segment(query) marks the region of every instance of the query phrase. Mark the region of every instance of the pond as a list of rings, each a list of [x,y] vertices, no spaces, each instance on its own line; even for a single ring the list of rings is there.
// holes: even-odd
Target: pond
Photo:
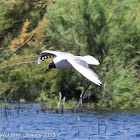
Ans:
[[[37,139],[41,140],[45,139],[50,140],[140,140],[140,112],[120,111],[98,111],[82,109],[84,110],[80,111],[64,110],[64,113],[56,113],[55,110],[43,112],[38,104],[34,103],[28,104],[21,104],[21,108],[17,111],[17,104],[8,104],[14,108],[5,110],[4,108],[0,108],[0,139],[11,140],[11,139],[16,140],[20,139],[24,140]]]

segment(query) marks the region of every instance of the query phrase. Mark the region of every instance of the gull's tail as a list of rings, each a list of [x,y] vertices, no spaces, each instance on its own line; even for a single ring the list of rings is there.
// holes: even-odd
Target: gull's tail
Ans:
[[[92,56],[88,55],[82,57],[80,58],[88,63],[88,64],[93,65],[99,65],[100,64],[98,60]]]

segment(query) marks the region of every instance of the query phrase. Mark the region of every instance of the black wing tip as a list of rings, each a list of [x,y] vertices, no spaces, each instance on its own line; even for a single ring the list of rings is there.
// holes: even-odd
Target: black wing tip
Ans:
[[[40,54],[40,58],[42,62],[43,61],[48,58],[56,57],[56,55],[55,54],[47,53],[44,52]]]

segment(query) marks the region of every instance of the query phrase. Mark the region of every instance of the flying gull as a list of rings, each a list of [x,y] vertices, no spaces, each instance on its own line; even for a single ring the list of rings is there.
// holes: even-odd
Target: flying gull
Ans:
[[[55,58],[51,61],[50,61],[49,65],[46,70],[45,72],[47,72],[49,69],[54,68],[68,68],[72,67],[74,68],[85,77],[92,82],[98,85],[99,87],[102,83],[97,74],[87,66],[90,65],[98,65],[100,64],[98,60],[92,56],[88,55],[84,56],[76,56],[72,54],[64,52],[48,50],[44,50],[46,51],[42,51],[39,56],[38,60],[38,64],[39,64],[43,61],[48,58],[54,57]]]

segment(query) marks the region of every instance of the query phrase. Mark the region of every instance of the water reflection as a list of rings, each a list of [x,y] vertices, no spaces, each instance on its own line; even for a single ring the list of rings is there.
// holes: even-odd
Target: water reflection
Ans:
[[[40,106],[37,104],[21,104],[21,109],[17,112],[16,104],[10,104],[11,108],[6,110],[6,114],[4,108],[0,109],[0,138],[14,139],[20,139],[18,138],[27,139],[39,139],[37,138],[44,139],[50,139],[61,140],[59,139],[68,140],[79,140],[77,139],[83,140],[87,139],[94,140],[120,140],[118,139],[127,140],[140,140],[140,112],[120,111],[99,111],[83,110],[83,112],[73,112],[70,110],[64,110],[64,114],[58,113],[54,111],[50,112],[51,111],[42,112]]]

